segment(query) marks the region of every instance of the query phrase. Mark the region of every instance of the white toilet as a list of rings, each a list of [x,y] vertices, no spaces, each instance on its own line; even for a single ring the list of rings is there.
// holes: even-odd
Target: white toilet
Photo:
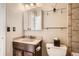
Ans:
[[[59,47],[54,46],[54,44],[48,43],[46,45],[47,52],[49,56],[66,56],[67,51],[67,47],[64,45],[62,45]]]

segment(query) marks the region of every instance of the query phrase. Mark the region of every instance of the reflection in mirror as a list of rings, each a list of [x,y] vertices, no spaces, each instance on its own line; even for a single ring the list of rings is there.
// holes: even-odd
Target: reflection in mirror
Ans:
[[[42,16],[42,10],[38,8],[39,9],[33,8],[35,9],[28,10],[24,12],[24,30],[32,30],[37,31],[42,30],[42,24],[43,26],[42,22],[43,24],[42,19],[43,21]]]

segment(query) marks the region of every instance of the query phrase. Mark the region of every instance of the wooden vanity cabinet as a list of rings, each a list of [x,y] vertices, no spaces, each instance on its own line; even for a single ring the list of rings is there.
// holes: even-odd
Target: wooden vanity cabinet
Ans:
[[[42,56],[42,41],[39,42],[39,43],[35,45],[23,43],[15,42],[13,42],[13,56]],[[38,48],[40,47],[40,49],[38,51],[37,48]]]

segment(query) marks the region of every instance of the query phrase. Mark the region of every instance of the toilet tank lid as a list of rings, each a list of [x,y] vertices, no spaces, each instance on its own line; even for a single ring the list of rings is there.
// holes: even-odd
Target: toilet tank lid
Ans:
[[[67,49],[67,46],[65,45],[60,45],[60,47],[54,46],[55,45],[51,43],[47,43],[46,45],[47,49],[48,47],[51,48],[51,47],[54,48],[65,49]]]

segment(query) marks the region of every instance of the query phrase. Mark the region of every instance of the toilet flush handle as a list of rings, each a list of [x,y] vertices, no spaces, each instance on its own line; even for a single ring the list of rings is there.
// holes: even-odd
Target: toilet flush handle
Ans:
[[[47,48],[50,49],[50,47]]]

